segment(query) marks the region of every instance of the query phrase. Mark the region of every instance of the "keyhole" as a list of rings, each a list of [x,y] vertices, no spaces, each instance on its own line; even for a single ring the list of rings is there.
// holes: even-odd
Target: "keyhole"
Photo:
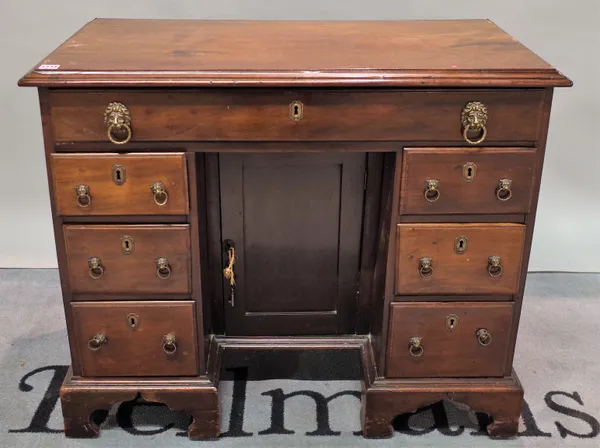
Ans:
[[[289,116],[292,120],[297,122],[301,120],[303,117],[303,104],[299,101],[294,101],[290,103],[289,108]]]
[[[455,331],[457,329],[459,322],[458,323],[458,318],[455,314],[451,314],[447,316],[446,323],[446,329],[451,332]]]
[[[134,331],[138,329],[139,323],[139,318],[137,314],[133,313],[132,313],[127,316],[127,324],[130,330]]]
[[[462,254],[466,252],[467,251],[468,243],[468,238],[465,236],[460,236],[456,237],[455,242],[454,249],[457,254]]]
[[[126,181],[126,172],[125,168],[121,165],[118,164],[113,166],[112,171],[112,178],[113,182],[117,185],[123,185]]]
[[[125,255],[131,255],[134,251],[134,242],[131,236],[123,236],[121,239],[121,250],[124,256]]]
[[[477,167],[475,163],[472,162],[468,162],[464,164],[462,173],[463,177],[464,182],[472,182],[475,180],[477,173]]]

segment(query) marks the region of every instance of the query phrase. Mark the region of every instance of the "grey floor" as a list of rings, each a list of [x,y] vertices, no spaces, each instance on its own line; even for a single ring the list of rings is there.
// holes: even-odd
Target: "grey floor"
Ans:
[[[315,360],[312,355],[300,353],[287,376],[281,379],[253,380],[252,366],[227,373],[222,384],[222,438],[214,442],[191,442],[180,435],[188,422],[185,414],[168,411],[164,406],[139,403],[125,403],[114,407],[104,418],[100,439],[86,440],[64,439],[57,391],[69,361],[65,326],[57,272],[53,270],[0,270],[0,447],[44,446],[49,447],[231,446],[258,447],[329,446],[346,447],[355,446],[394,447],[406,445],[464,447],[472,446],[547,447],[600,446],[600,360],[600,274],[529,274],[516,354],[515,365],[526,391],[526,403],[521,420],[521,438],[495,442],[481,435],[480,426],[485,425],[485,416],[474,414],[448,403],[427,408],[414,415],[400,418],[395,422],[396,432],[392,439],[366,441],[355,433],[360,430],[358,393],[360,386],[356,371],[341,354],[332,353]],[[340,395],[317,413],[314,397]]]

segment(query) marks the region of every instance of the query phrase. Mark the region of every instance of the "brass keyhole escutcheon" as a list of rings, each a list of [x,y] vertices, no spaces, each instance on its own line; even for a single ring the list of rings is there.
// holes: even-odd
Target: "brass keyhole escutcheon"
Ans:
[[[463,254],[467,251],[468,243],[468,238],[465,236],[457,236],[455,239],[455,248],[454,246],[455,253],[459,254]]]
[[[131,255],[134,251],[134,242],[132,237],[130,236],[123,236],[121,239],[121,246],[122,254],[125,255]]]
[[[294,102],[290,103],[289,110],[289,114],[290,118],[294,121],[300,121],[303,117],[303,103],[299,101],[292,101]]]
[[[112,178],[113,182],[117,185],[123,185],[126,181],[126,172],[125,168],[121,165],[118,164],[113,166],[112,171]]]
[[[467,162],[463,167],[463,178],[465,182],[471,182],[475,180],[477,173],[477,166],[475,163],[471,162]]]
[[[133,331],[137,330],[139,326],[139,317],[138,315],[134,313],[130,313],[127,317],[127,324],[129,329]]]
[[[458,316],[454,314],[451,314],[447,316],[446,323],[446,327],[449,332],[455,331],[459,324],[459,320]]]

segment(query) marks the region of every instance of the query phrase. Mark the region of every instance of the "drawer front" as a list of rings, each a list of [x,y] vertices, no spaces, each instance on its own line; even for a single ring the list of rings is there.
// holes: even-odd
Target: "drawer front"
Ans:
[[[197,350],[194,302],[84,302],[71,304],[74,327],[74,333],[83,376],[192,376],[197,374]]]
[[[525,229],[525,225],[515,224],[397,224],[397,249],[395,291],[397,295],[426,294],[511,294],[516,292],[519,284]]]
[[[391,378],[420,377],[485,377],[504,376],[506,367],[513,312],[513,303],[473,303],[463,302],[451,303],[430,302],[426,303],[392,303],[391,307],[386,376]]]
[[[536,150],[524,148],[509,149],[497,148],[406,148],[404,152],[402,164],[402,176],[400,214],[482,214],[529,213],[535,177]]]
[[[106,153],[108,154],[52,154],[51,159],[55,196],[58,214],[70,216],[136,215],[184,215],[188,213],[188,187],[186,161],[184,153],[126,155]]]
[[[190,234],[188,225],[65,225],[64,230],[68,267],[71,290],[75,293],[158,294],[184,294],[190,292]]]
[[[424,90],[366,90],[360,91],[229,89],[209,89],[166,92],[153,92],[134,90],[109,92],[72,90],[49,93],[54,137],[57,142],[109,142],[104,118],[105,108],[114,101],[124,104],[129,113],[132,142],[164,141],[276,140],[281,141],[307,140],[332,141],[372,140],[431,141],[464,142],[461,113],[469,102],[482,102],[487,109],[486,142],[511,141],[536,141],[540,130],[543,91],[533,89],[428,91]],[[120,140],[126,139],[128,135],[115,135]],[[470,139],[478,139],[479,135],[471,135]]]

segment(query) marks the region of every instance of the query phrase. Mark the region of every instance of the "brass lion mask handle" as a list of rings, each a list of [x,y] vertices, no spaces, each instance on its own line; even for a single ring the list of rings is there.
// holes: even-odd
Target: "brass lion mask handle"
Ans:
[[[422,338],[420,337],[412,337],[410,338],[409,339],[409,344],[408,349],[411,356],[415,357],[419,357],[423,355],[424,351],[424,349],[422,345]]]
[[[102,260],[98,257],[89,257],[88,262],[89,274],[92,279],[97,280],[103,276],[104,272],[104,268],[102,265]]]
[[[163,183],[159,181],[154,183],[149,187],[153,195],[153,199],[156,205],[163,206],[167,203],[169,196]]]
[[[93,351],[96,351],[100,349],[103,345],[107,343],[107,339],[105,335],[102,333],[98,333],[88,341],[88,348]]]
[[[501,257],[499,256],[490,256],[488,259],[488,272],[490,276],[495,278],[501,276],[503,272],[503,268],[501,262]]]
[[[76,197],[76,201],[78,206],[84,208],[88,207],[91,203],[91,197],[90,190],[89,186],[83,184],[75,186]]]
[[[436,202],[440,197],[440,181],[435,179],[426,180],[425,185],[424,198],[429,202]]]
[[[434,271],[432,263],[432,259],[428,257],[423,257],[419,259],[419,275],[423,278],[428,278],[432,276]]]
[[[171,274],[171,267],[169,263],[169,261],[167,257],[160,257],[155,260],[157,276],[161,279],[165,279],[165,280],[169,278]]]
[[[477,338],[480,345],[484,346],[488,346],[492,341],[492,337],[488,330],[484,328],[482,328],[477,330],[476,335]]]
[[[164,352],[168,355],[173,355],[175,354],[177,350],[176,337],[174,333],[170,333],[163,336],[163,343],[162,347]]]
[[[462,111],[461,117],[461,121],[463,129],[463,137],[468,144],[472,145],[477,145],[482,143],[487,137],[487,128],[488,114],[486,106],[480,102],[474,101],[466,104]],[[472,140],[469,136],[470,133],[478,133],[479,137],[475,140]]]
[[[511,191],[512,179],[500,179],[498,185],[496,189],[496,196],[498,200],[503,201],[508,201],[512,196],[512,189]]]
[[[111,102],[107,107],[104,113],[104,123],[107,130],[107,137],[113,144],[122,145],[130,141],[132,137],[131,116],[129,109],[122,103],[118,102]]]

